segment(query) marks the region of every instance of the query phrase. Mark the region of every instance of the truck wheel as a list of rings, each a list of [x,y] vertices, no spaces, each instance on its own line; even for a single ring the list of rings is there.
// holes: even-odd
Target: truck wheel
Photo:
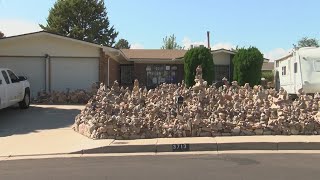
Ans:
[[[30,104],[30,92],[27,88],[25,91],[24,99],[20,102],[19,101],[19,106],[21,109],[25,109],[29,108]]]

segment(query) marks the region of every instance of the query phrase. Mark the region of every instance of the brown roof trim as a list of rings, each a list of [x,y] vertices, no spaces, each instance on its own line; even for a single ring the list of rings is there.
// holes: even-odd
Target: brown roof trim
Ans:
[[[154,60],[173,60],[171,61],[176,60],[181,60],[177,58],[171,59],[164,58],[166,59],[162,58],[131,58],[131,60],[141,60],[139,59],[144,60],[149,60],[147,59]]]
[[[221,49],[211,50],[212,53],[226,52],[232,54],[236,54],[236,51],[231,50],[222,48]],[[264,57],[264,62],[269,62],[270,60],[271,59],[265,58]]]
[[[211,50],[212,53],[214,53],[222,51],[222,52],[225,51],[231,54],[236,54],[236,52],[234,51],[222,48],[221,49]]]
[[[89,43],[96,46],[101,46],[100,44],[94,43],[87,41],[75,38],[70,37],[56,33],[51,32],[42,30],[42,31],[31,32],[29,33],[22,34],[11,36],[0,38],[0,41],[3,40],[15,38],[20,37],[31,35],[45,33],[53,35],[58,36],[65,38],[73,39],[74,40],[81,41],[87,43]],[[118,49],[113,47],[107,46],[103,46],[105,47],[112,48],[118,50],[120,49]]]

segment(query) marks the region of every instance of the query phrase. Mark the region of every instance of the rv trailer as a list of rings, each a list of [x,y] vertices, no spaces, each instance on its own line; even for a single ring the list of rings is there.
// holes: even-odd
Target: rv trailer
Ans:
[[[309,94],[313,94],[320,91],[320,48],[310,47],[305,47],[307,48],[302,48],[295,50],[287,56],[286,56],[275,61],[275,84],[276,90],[279,90],[281,86],[289,94],[294,95],[298,94],[298,90],[302,88],[305,93]]]

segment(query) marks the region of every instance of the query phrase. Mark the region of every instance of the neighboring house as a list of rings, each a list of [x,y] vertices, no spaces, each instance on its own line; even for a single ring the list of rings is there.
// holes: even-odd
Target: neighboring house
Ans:
[[[178,83],[183,80],[184,72],[183,60],[186,50],[169,50],[159,49],[155,50],[149,49],[123,49],[121,50],[71,38],[43,31],[30,33],[0,39],[0,67],[4,67],[9,68],[21,75],[27,76],[31,84],[32,97],[38,92],[44,90],[48,92],[53,91],[60,91],[80,89],[89,89],[93,83],[101,82],[110,87],[116,79],[122,85],[131,87],[135,78],[139,79],[140,85],[152,88],[162,83]],[[231,81],[233,71],[232,58],[236,52],[224,49],[212,50],[215,67],[215,81],[219,81],[224,77]]]
[[[215,82],[220,81],[225,77],[230,81],[234,80],[233,79],[233,64],[232,60],[234,56],[236,53],[235,51],[224,49],[218,49],[216,50],[212,50],[214,64],[215,74],[214,80]],[[264,58],[264,62],[263,65],[262,70],[264,70],[264,66],[269,62],[269,59]]]
[[[274,69],[274,62],[264,62],[262,68],[262,72],[267,72],[268,71],[272,72]]]
[[[228,79],[229,81],[233,79],[233,64],[232,60],[234,56],[236,53],[235,51],[224,49],[219,49],[217,50],[213,50],[211,51],[213,56],[214,66],[214,74],[215,72],[214,81],[216,81],[214,82],[221,81],[224,77]]]

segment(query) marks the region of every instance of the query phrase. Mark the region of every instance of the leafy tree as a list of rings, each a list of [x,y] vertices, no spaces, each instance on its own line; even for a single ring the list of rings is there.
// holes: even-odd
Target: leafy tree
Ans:
[[[210,84],[211,84],[214,78],[214,68],[213,57],[211,53],[210,49],[209,49],[205,47],[197,47],[191,49],[187,51],[184,57],[184,74],[185,82],[187,86],[191,86],[195,84],[194,80],[195,78],[196,73],[196,69],[198,65],[201,65],[203,74],[203,79],[207,81],[209,85]]]
[[[103,0],[57,0],[53,7],[50,9],[48,18],[47,19],[47,25],[39,25],[44,30],[66,36],[86,41],[109,46],[113,46],[118,33],[114,28],[114,26],[110,26],[109,20],[107,16],[106,8]]]
[[[168,37],[167,35],[164,39],[163,37],[163,47],[162,45],[161,49],[177,49],[179,50],[184,49],[184,48],[177,44],[175,35],[173,33],[172,35]]]
[[[122,49],[130,49],[131,46],[128,41],[124,39],[120,39],[115,45],[115,48]]]
[[[239,48],[234,57],[233,60],[234,72],[233,70],[234,75],[233,78],[241,85],[248,83],[252,86],[255,85],[260,84],[261,78],[261,71],[263,63],[264,60],[263,55],[257,48],[253,47],[248,47],[250,48]]]
[[[319,47],[319,43],[317,39],[313,38],[304,37],[298,41],[298,45],[293,44],[294,48],[297,49],[301,48],[302,47]]]
[[[3,35],[5,34],[0,31],[0,38],[6,37]]]

